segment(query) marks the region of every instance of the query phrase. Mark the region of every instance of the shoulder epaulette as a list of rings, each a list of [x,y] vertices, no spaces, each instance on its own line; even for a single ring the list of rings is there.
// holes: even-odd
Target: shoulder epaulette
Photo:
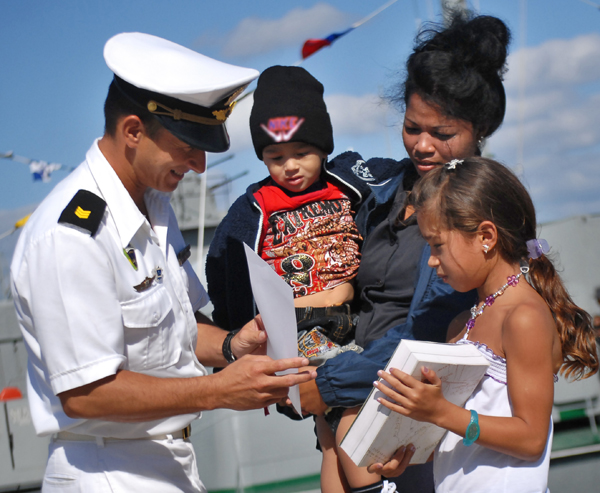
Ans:
[[[60,223],[73,225],[90,232],[93,237],[97,231],[104,214],[106,203],[102,198],[87,190],[79,190],[67,206],[63,211],[58,221]]]

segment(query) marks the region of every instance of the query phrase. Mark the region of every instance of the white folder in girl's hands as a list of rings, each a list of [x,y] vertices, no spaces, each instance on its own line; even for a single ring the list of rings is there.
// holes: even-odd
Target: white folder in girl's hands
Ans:
[[[292,288],[262,259],[246,244],[244,243],[253,296],[263,321],[268,336],[267,345],[267,354],[272,360],[298,357],[296,320]],[[298,385],[290,387],[288,395],[296,412],[301,415],[300,395]],[[297,369],[293,368],[277,374],[297,373]]]
[[[378,397],[387,398],[380,390],[374,387],[340,445],[358,467],[365,467],[378,462],[385,463],[391,458],[395,451],[403,445],[413,444],[416,449],[410,463],[415,464],[425,463],[446,431],[430,423],[417,421],[392,411],[378,402]],[[409,340],[402,340],[389,361],[385,370],[396,368],[420,380],[422,367],[426,366],[435,371],[442,383],[442,391],[445,398],[457,406],[463,406],[482,378],[490,364],[477,348],[469,344],[448,344]],[[379,379],[381,383],[389,386],[385,380]]]

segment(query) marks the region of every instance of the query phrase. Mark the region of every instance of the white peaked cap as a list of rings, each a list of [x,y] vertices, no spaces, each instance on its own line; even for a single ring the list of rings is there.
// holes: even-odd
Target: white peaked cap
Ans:
[[[152,35],[141,33],[120,33],[109,39],[104,47],[104,57],[108,66],[115,75],[136,87],[209,108],[259,76],[259,71],[224,63],[167,40]]]
[[[225,152],[230,144],[225,123],[233,108],[235,99],[253,79],[260,74],[256,70],[227,64],[210,58],[182,46],[155,36],[139,33],[121,33],[109,39],[105,46],[104,55],[107,65],[116,74],[108,94],[117,101],[123,98],[130,103],[116,103],[125,108],[132,103],[138,110],[135,114],[153,117],[172,134],[189,145],[210,152]]]

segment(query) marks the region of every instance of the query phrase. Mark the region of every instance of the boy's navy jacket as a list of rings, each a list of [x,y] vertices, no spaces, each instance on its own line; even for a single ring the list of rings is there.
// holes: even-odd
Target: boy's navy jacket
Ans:
[[[377,379],[377,371],[384,368],[402,338],[439,342],[445,342],[447,328],[452,319],[459,313],[470,308],[476,301],[476,292],[459,293],[443,282],[427,264],[431,249],[426,245],[421,256],[414,294],[406,321],[390,329],[383,337],[368,344],[362,353],[348,351],[333,358],[317,369],[316,383],[324,401],[329,407],[354,407],[363,403],[373,387],[372,382]],[[208,292],[214,306],[213,319],[217,325],[228,330],[240,328],[255,316],[255,310],[242,242],[246,243],[256,251],[262,224],[262,212],[253,195],[258,188],[269,181],[268,178],[249,187],[246,193],[235,202],[218,228],[209,250],[206,266]],[[355,222],[364,237],[388,215],[407,168],[414,165],[409,159],[398,161],[390,159],[374,158],[365,162],[358,153],[345,152],[325,165],[327,179],[339,186],[347,193],[356,211]]]
[[[206,275],[209,296],[214,307],[213,320],[218,326],[226,330],[238,329],[251,320],[256,314],[243,245],[244,242],[255,251],[258,251],[262,225],[264,218],[260,207],[253,194],[262,186],[270,182],[270,176],[248,187],[246,193],[236,200],[217,229],[211,242],[206,262]],[[373,158],[367,165],[358,153],[346,152],[325,163],[322,176],[328,181],[338,186],[349,198],[355,211],[373,193],[370,184],[376,184],[398,175],[400,163],[392,159]],[[359,232],[364,233],[358,222]]]

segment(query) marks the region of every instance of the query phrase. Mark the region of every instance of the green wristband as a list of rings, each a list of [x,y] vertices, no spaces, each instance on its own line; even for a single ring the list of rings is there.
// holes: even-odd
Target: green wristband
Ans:
[[[465,436],[463,439],[463,443],[465,446],[469,446],[473,444],[479,437],[480,433],[480,429],[478,419],[478,413],[474,410],[470,410],[471,416],[470,422],[466,429]]]

